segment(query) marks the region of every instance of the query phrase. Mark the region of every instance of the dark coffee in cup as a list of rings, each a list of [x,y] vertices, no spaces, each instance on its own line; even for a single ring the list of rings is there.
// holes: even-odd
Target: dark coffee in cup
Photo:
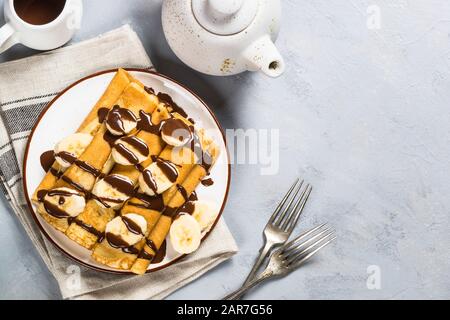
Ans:
[[[43,25],[51,22],[57,18],[60,15],[64,8],[67,0],[14,0],[14,8],[18,16],[23,20],[28,23],[35,25]]]

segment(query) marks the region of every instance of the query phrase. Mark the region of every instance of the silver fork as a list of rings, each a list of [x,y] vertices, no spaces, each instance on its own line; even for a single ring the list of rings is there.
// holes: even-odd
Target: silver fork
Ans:
[[[275,210],[268,222],[263,232],[264,240],[264,244],[260,250],[259,249],[260,254],[245,281],[244,284],[248,284],[253,278],[270,251],[275,248],[285,243],[288,239],[297,223],[310,194],[312,190],[312,186],[307,183],[305,188],[302,188],[304,184],[304,180],[301,181],[297,178],[296,180]]]
[[[224,298],[224,300],[233,300],[238,299],[253,287],[272,277],[282,277],[287,275],[299,267],[321,249],[330,243],[336,238],[333,231],[326,224],[322,224],[302,234],[295,239],[276,250],[271,256],[267,267],[260,275],[234,292]]]

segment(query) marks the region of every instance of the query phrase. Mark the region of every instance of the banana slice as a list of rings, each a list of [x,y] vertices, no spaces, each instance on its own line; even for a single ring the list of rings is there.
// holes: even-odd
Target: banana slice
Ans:
[[[203,200],[193,201],[194,209],[192,215],[199,224],[201,229],[202,234],[206,233],[210,230],[216,219],[218,214],[218,210],[216,204],[212,202]]]
[[[133,113],[133,112],[125,108],[121,108],[116,104],[109,112],[106,118],[106,126],[110,133],[114,135],[119,136],[129,133],[137,127],[137,119]]]
[[[180,119],[172,118],[164,121],[161,127],[161,136],[163,141],[170,145],[175,147],[179,147],[184,145],[192,139],[192,133],[190,129],[186,123]]]
[[[128,137],[121,138],[116,141],[112,151],[112,156],[115,162],[126,166],[139,164],[147,159],[149,155],[149,149],[146,143],[141,139],[135,136],[126,136]]]
[[[92,191],[95,196],[95,200],[100,206],[107,207],[115,209],[119,208],[130,196],[134,185],[132,181],[126,177],[121,175],[110,175],[96,182]]]
[[[91,135],[84,133],[76,133],[70,135],[66,137],[56,144],[54,148],[55,156],[56,161],[63,167],[66,168],[70,166],[71,162],[66,160],[69,158],[78,158],[83,152],[86,148],[91,142],[93,138]],[[61,157],[65,154],[64,159]]]
[[[128,247],[133,245],[140,241],[144,236],[147,230],[147,225],[146,221],[144,217],[140,215],[131,213],[125,215],[116,217],[107,224],[105,231],[106,237],[109,243],[114,247]]]
[[[158,160],[146,167],[139,177],[139,184],[142,190],[148,195],[153,196],[156,194],[161,194],[173,185],[178,175],[178,170],[176,166],[168,161],[162,160]]]
[[[54,213],[55,216],[59,214],[61,218],[65,216],[75,217],[79,215],[84,209],[86,204],[84,196],[75,190],[65,187],[60,188],[56,188],[48,192],[44,198],[44,207],[46,202],[57,208]]]
[[[182,254],[188,254],[193,252],[197,250],[200,244],[201,240],[201,230],[200,226],[196,220],[191,215],[181,214],[172,224],[170,230],[170,241],[175,251]]]

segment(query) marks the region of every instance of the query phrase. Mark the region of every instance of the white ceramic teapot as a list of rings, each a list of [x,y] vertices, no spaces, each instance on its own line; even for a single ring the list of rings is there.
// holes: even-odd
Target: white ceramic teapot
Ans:
[[[279,0],[164,0],[162,11],[162,20],[164,32],[169,45],[175,53],[184,63],[201,72],[213,75],[233,75],[247,70],[252,71],[260,70],[269,76],[274,77],[280,76],[284,71],[285,65],[283,59],[274,44],[276,38],[278,34],[281,16],[281,5]]]

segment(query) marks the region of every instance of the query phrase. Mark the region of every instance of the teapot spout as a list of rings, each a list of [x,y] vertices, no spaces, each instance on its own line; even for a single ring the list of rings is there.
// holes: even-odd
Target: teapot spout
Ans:
[[[260,38],[251,44],[244,52],[244,57],[247,61],[247,69],[250,71],[256,71],[260,70],[268,76],[273,77],[277,77],[284,73],[285,67],[285,63],[278,50],[275,46],[269,35],[267,35]]]

